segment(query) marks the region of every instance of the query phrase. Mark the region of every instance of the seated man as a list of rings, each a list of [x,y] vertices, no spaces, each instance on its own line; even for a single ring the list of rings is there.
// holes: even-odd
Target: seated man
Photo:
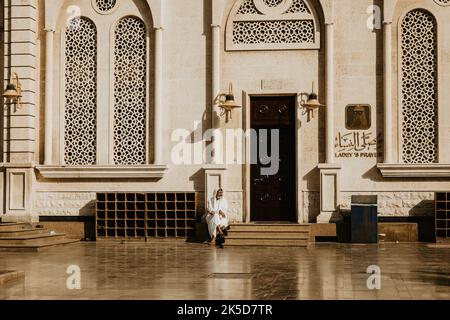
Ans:
[[[223,191],[220,187],[220,189],[214,191],[213,196],[208,200],[207,207],[206,221],[208,225],[208,230],[211,237],[211,245],[215,246],[216,242],[216,239],[218,236],[223,237],[223,232],[228,226],[228,220],[227,213],[228,207],[227,200],[223,196]]]

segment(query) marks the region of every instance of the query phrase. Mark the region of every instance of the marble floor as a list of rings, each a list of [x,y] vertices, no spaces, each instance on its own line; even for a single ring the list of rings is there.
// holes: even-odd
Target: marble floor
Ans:
[[[0,270],[20,270],[25,272],[25,280],[0,285],[0,299],[174,299],[181,300],[214,299],[260,300],[305,299],[450,299],[450,249],[446,246],[437,246],[433,244],[403,243],[386,243],[374,245],[318,244],[310,248],[236,248],[214,249],[205,244],[176,241],[152,241],[147,243],[87,242],[52,248],[38,253],[0,253]],[[377,265],[381,271],[381,289],[372,290],[367,289],[367,266]],[[69,290],[67,284],[74,276],[67,273],[69,266],[79,266],[81,289]]]

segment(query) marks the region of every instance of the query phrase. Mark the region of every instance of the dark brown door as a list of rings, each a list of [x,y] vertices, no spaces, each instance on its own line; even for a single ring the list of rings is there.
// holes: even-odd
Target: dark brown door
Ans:
[[[296,221],[296,186],[295,179],[296,175],[295,118],[295,97],[252,97],[251,102],[251,127],[257,135],[252,135],[251,142],[251,164],[250,198],[251,221]],[[273,161],[279,161],[278,171],[274,172],[274,166],[264,157],[265,153]],[[278,130],[279,141],[276,141],[276,134],[272,136],[272,130]],[[275,138],[276,148],[272,144],[271,138]],[[275,155],[278,147],[279,158]],[[264,146],[264,142],[266,136],[268,141]],[[261,171],[266,168],[266,172]],[[272,170],[268,170],[271,166]]]

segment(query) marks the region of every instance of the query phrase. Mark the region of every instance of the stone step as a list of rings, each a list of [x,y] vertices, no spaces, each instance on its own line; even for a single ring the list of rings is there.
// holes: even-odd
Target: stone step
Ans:
[[[235,231],[230,230],[228,234],[227,239],[235,238],[237,239],[242,238],[249,239],[291,239],[308,240],[309,238],[309,234],[307,230],[306,232],[300,231],[301,232],[295,231],[282,231],[284,232],[276,231]]]
[[[0,244],[0,252],[36,252],[49,248],[61,245],[65,245],[79,242],[79,240],[75,239],[67,239],[65,238],[61,240],[54,240],[45,244],[36,245],[36,244],[23,245],[11,244]]]
[[[65,234],[55,233],[53,234],[48,233],[44,234],[26,235],[5,238],[0,238],[0,247],[7,245],[15,245],[24,246],[31,245],[40,246],[50,244],[61,240],[65,240]]]
[[[258,231],[265,232],[263,231],[282,232],[286,232],[290,231],[303,232],[309,233],[310,226],[306,224],[234,224],[230,226],[230,231],[238,231],[242,232],[253,231]]]
[[[256,239],[234,238],[228,238],[227,236],[224,246],[242,246],[249,247],[254,246],[277,247],[308,247],[308,241],[301,239]]]
[[[27,229],[33,229],[33,227],[31,224],[27,223],[0,223],[0,231],[9,231],[14,230],[12,231]]]
[[[35,228],[33,229],[28,229],[12,230],[0,231],[0,239],[15,237],[17,237],[29,235],[48,234],[49,234],[49,230],[48,229],[40,228]]]

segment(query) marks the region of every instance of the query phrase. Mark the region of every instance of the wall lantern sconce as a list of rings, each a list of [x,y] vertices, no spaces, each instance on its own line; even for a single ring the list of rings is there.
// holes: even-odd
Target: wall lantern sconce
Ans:
[[[314,118],[314,110],[319,108],[320,107],[325,107],[325,105],[321,104],[318,99],[318,95],[315,92],[315,84],[313,80],[312,87],[312,92],[309,94],[301,94],[304,95],[308,95],[308,98],[306,102],[302,101],[301,105],[307,109],[308,111],[312,111],[312,118]]]
[[[13,73],[11,76],[10,81],[7,85],[5,92],[3,93],[3,97],[8,100],[12,103],[16,103],[18,110],[21,106],[20,102],[22,95],[22,85],[20,81],[17,73]]]
[[[230,118],[231,120],[232,118],[232,111],[237,108],[241,108],[241,106],[235,103],[234,96],[232,88],[232,83],[230,83],[229,86],[229,92],[220,94],[219,99],[222,97],[225,97],[225,100],[219,100],[219,106],[222,110],[221,114],[220,115],[221,117],[225,115],[226,117],[226,122],[228,122]]]

